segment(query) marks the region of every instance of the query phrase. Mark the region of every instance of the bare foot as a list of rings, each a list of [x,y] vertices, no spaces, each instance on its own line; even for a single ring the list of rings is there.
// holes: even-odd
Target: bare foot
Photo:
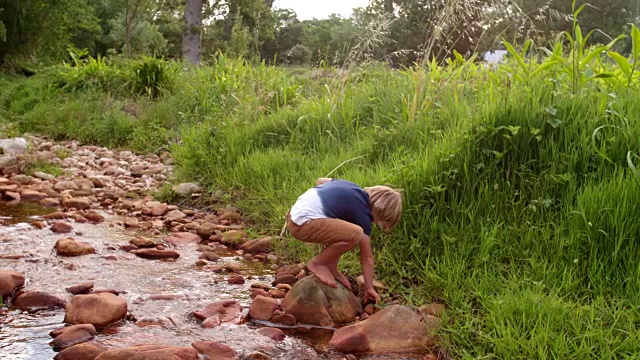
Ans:
[[[308,270],[318,277],[318,279],[330,287],[337,288],[337,283],[336,283],[332,274],[328,267],[321,265],[315,264],[314,262],[310,261],[307,265]]]
[[[350,283],[346,277],[336,269],[332,269],[331,272],[334,278],[344,286],[351,291],[352,287]]]

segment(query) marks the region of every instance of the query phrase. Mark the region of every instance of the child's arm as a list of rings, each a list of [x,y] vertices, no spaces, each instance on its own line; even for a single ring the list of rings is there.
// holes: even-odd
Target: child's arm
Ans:
[[[360,257],[364,280],[364,301],[366,302],[370,298],[377,303],[380,298],[374,289],[373,284],[374,263],[374,259],[370,242],[370,237],[366,235],[366,239],[361,240],[360,245]]]
[[[317,178],[316,185],[321,185],[328,182],[332,181],[332,178],[319,178],[318,180]]]

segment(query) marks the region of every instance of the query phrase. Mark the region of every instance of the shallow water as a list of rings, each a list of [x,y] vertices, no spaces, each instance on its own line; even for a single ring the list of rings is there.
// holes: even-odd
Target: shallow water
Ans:
[[[326,352],[326,345],[332,333],[331,329],[283,329],[289,336],[282,342],[276,342],[255,332],[259,325],[250,323],[238,324],[224,323],[218,327],[210,329],[202,328],[199,322],[191,317],[191,313],[211,303],[227,299],[235,299],[242,305],[245,316],[250,303],[249,288],[252,282],[270,283],[273,279],[273,264],[244,261],[241,257],[230,251],[221,252],[218,266],[234,261],[241,265],[246,281],[244,285],[230,285],[225,281],[228,274],[209,272],[195,264],[200,254],[193,245],[176,248],[181,255],[176,261],[147,260],[117,249],[139,234],[150,235],[125,230],[114,222],[123,219],[105,212],[106,222],[98,225],[74,223],[74,234],[54,234],[47,228],[39,230],[25,222],[39,219],[38,214],[51,211],[36,206],[22,205],[9,207],[0,205],[0,255],[20,255],[20,259],[0,259],[0,269],[10,269],[23,273],[26,279],[25,290],[45,291],[68,300],[72,297],[65,291],[65,287],[84,282],[94,282],[94,289],[110,288],[121,292],[120,296],[128,301],[129,316],[124,322],[112,326],[97,334],[95,340],[109,347],[120,347],[138,344],[153,343],[180,346],[188,346],[195,341],[217,341],[232,347],[243,357],[258,350],[274,359],[344,359],[345,355]],[[48,310],[31,313],[4,307],[0,312],[0,359],[51,359],[56,354],[50,345],[50,331],[63,326],[64,310]],[[91,243],[96,250],[96,254],[74,257],[59,257],[53,249],[55,242],[62,237],[70,237]],[[365,359],[420,359],[422,356],[366,356]],[[161,320],[162,326],[138,327],[135,320]],[[115,255],[118,260],[106,260],[105,255]],[[160,297],[166,300],[155,300],[151,297]]]

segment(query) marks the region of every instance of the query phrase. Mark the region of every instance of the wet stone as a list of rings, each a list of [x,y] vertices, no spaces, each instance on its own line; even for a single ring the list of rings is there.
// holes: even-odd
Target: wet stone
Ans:
[[[94,285],[92,282],[87,282],[83,283],[67,287],[65,290],[70,293],[75,295],[88,293],[93,289]]]

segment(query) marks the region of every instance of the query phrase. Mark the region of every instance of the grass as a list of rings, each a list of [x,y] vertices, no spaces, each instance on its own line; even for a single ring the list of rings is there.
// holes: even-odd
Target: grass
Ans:
[[[561,45],[552,44],[548,53],[523,52],[513,45],[509,62],[492,68],[459,58],[444,66],[395,70],[376,65],[357,67],[348,72],[324,71],[320,78],[299,69],[280,69],[220,56],[198,70],[167,62],[167,85],[149,83],[156,76],[145,76],[142,88],[130,85],[136,65],[104,62],[86,75],[82,70],[54,69],[29,79],[0,77],[0,114],[12,128],[114,147],[129,147],[142,152],[172,151],[180,180],[200,181],[211,193],[223,189],[250,218],[257,231],[278,234],[287,211],[298,195],[343,162],[333,175],[365,185],[386,184],[402,189],[405,201],[401,222],[393,234],[373,234],[377,277],[391,288],[384,301],[394,293],[413,306],[438,301],[447,305],[446,319],[439,334],[444,351],[455,359],[634,359],[640,357],[640,264],[640,227],[636,221],[640,199],[640,181],[636,167],[640,127],[635,120],[640,112],[639,73],[626,70],[640,55],[640,38],[634,27],[634,51],[624,62],[608,48],[585,49],[580,38],[567,33]],[[285,237],[276,244],[280,253],[292,261],[308,260],[318,250]],[[346,254],[341,265],[348,274],[357,275],[360,270],[355,254]],[[64,81],[78,70],[72,82]]]

